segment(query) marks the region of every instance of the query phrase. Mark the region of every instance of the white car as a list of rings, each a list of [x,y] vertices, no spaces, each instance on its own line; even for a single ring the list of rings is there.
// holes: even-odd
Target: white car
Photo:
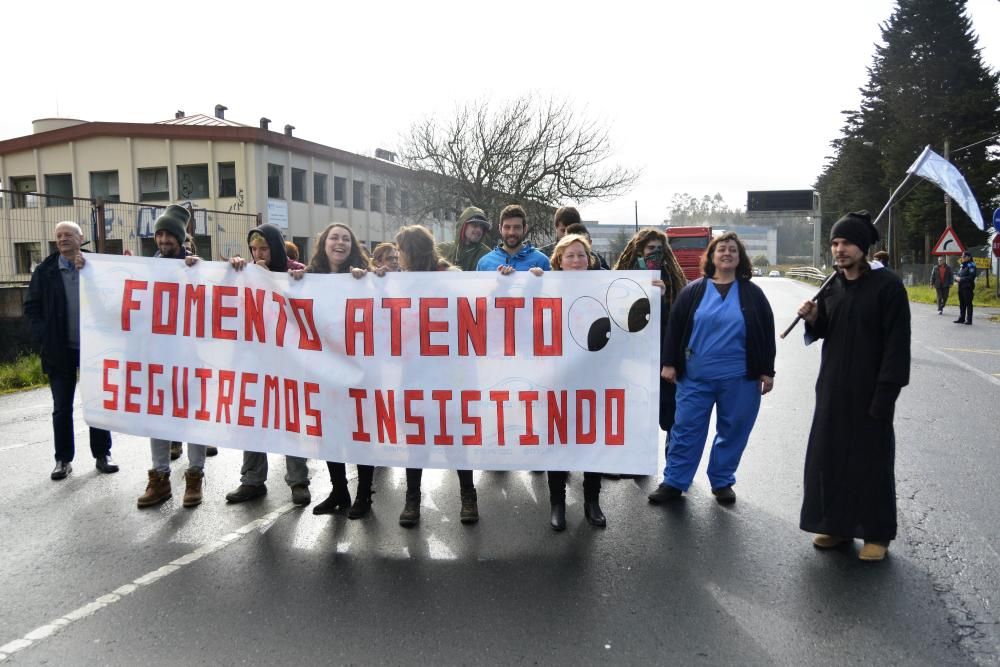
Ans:
[[[776,270],[771,270],[768,275],[768,277],[780,277],[781,275],[780,271]]]

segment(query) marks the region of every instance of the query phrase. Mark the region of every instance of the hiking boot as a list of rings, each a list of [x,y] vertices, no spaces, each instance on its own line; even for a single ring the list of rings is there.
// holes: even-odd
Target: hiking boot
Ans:
[[[362,518],[370,514],[372,502],[370,490],[367,494],[359,492],[353,503],[347,513],[348,518],[353,520]]]
[[[202,488],[204,477],[204,472],[196,468],[189,468],[184,474],[186,486],[182,502],[182,507],[194,507],[198,505],[202,502]]]
[[[235,504],[247,501],[266,495],[267,491],[266,485],[252,485],[242,484],[236,489],[226,494],[226,498],[227,502]]]
[[[718,503],[726,505],[729,504],[734,504],[736,501],[736,495],[731,485],[729,486],[712,489],[712,493],[715,497]]]
[[[182,442],[171,442],[170,449],[170,460],[175,460],[181,457],[182,453]]]
[[[464,524],[469,524],[478,522],[479,518],[477,498],[477,492],[475,488],[461,490],[461,502],[460,521]]]
[[[681,498],[683,493],[680,489],[674,487],[664,483],[661,483],[656,490],[648,495],[648,501],[652,504],[660,504]]]
[[[210,456],[209,457],[218,455],[219,452],[218,447],[212,446],[206,446],[206,456]]]
[[[161,473],[154,470],[148,470],[148,484],[144,494],[137,499],[137,507],[142,508],[149,507],[160,503],[170,498],[172,494],[169,473]]]
[[[420,496],[419,492],[415,493],[407,492],[404,508],[399,517],[399,524],[404,527],[411,527],[416,526],[419,521],[420,515]]]
[[[307,484],[296,484],[291,486],[292,503],[297,506],[303,506],[308,505],[311,501],[311,494]]]

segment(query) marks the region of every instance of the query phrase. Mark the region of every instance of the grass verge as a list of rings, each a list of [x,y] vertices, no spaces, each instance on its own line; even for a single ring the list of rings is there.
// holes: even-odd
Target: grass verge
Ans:
[[[996,296],[996,284],[991,280],[991,285],[987,288],[984,281],[978,281],[973,296],[973,307],[1000,307],[1000,300]],[[918,303],[937,304],[936,290],[928,284],[906,287],[910,300]],[[957,287],[953,286],[950,291],[947,305],[958,307]]]
[[[42,370],[40,358],[36,353],[19,357],[12,362],[0,364],[0,393],[7,393],[47,385],[47,380]]]

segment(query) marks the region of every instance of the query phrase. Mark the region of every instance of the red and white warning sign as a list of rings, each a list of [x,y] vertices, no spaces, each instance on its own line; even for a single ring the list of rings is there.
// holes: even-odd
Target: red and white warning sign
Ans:
[[[965,248],[951,227],[946,227],[944,231],[931,252],[932,255],[961,255],[965,250]]]

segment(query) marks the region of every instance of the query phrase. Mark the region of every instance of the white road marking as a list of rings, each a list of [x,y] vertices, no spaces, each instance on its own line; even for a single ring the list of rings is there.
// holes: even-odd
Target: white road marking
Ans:
[[[994,384],[1000,386],[1000,378],[976,368],[939,349],[925,343],[919,342],[922,347],[945,358],[958,367],[977,375]]]
[[[5,661],[8,657],[49,637],[65,627],[77,621],[88,617],[100,610],[117,602],[141,588],[152,584],[209,554],[222,549],[238,541],[248,534],[255,531],[264,532],[280,517],[294,508],[294,504],[288,503],[271,512],[185,555],[180,557],[161,567],[137,578],[133,582],[121,586],[110,593],[101,596],[89,603],[27,633],[24,637],[10,641],[0,647],[0,662]]]

